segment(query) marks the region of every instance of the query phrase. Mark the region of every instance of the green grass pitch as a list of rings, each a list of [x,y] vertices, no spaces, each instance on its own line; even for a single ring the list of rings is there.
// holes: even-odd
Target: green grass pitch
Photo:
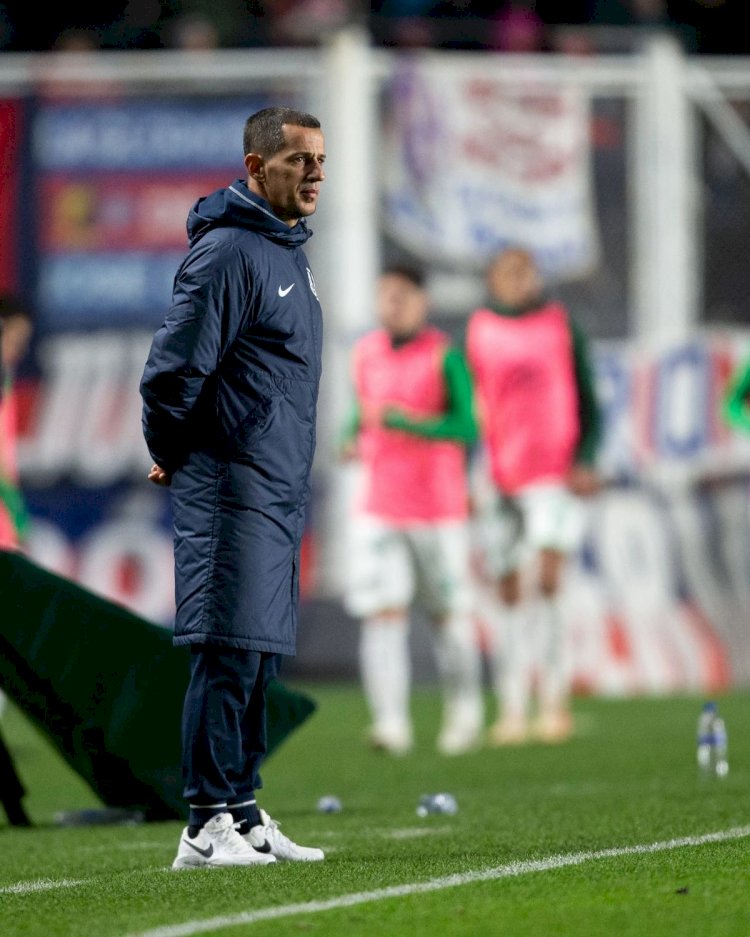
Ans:
[[[530,745],[445,759],[433,751],[441,704],[433,687],[419,687],[413,701],[418,746],[413,754],[395,759],[368,750],[364,742],[367,717],[357,685],[312,683],[298,686],[318,701],[318,711],[269,758],[259,801],[294,839],[327,849],[326,862],[253,868],[170,872],[182,823],[66,828],[54,824],[55,812],[99,805],[97,799],[11,704],[6,707],[1,724],[28,792],[25,804],[36,826],[29,830],[6,827],[0,812],[0,936],[7,937],[186,937],[190,935],[360,937],[718,937],[749,937],[750,917],[750,692],[729,692],[718,699],[729,733],[730,773],[723,781],[701,782],[695,769],[694,732],[702,697],[689,695],[621,700],[576,699],[574,709],[579,733],[568,743],[556,746]],[[460,806],[456,816],[417,817],[416,806],[423,792],[452,792]],[[316,810],[318,798],[329,793],[342,799],[343,812],[326,816]]]

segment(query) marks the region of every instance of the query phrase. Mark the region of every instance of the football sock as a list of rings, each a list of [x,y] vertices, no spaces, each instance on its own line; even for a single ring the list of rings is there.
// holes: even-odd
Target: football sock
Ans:
[[[218,803],[208,806],[204,806],[192,804],[189,805],[188,830],[188,836],[193,839],[205,824],[213,817],[220,813],[228,811],[227,804]]]
[[[493,668],[494,686],[501,715],[513,719],[525,719],[528,715],[533,675],[531,667],[531,650],[534,636],[531,625],[528,602],[522,601],[514,605],[501,605],[497,616],[493,658]]]
[[[541,597],[537,600],[536,609],[539,643],[539,697],[540,707],[543,712],[557,712],[567,708],[568,698],[568,684],[564,624],[560,596]]]
[[[411,677],[408,618],[405,612],[399,615],[375,616],[364,620],[361,626],[359,652],[361,673],[364,692],[374,723],[401,724],[409,721],[409,700]]]
[[[239,832],[243,834],[247,833],[252,827],[261,825],[262,821],[259,808],[254,797],[250,796],[245,798],[237,804],[228,804],[228,809],[232,815],[235,823],[240,823]]]
[[[437,626],[436,643],[436,661],[443,685],[446,718],[459,718],[467,722],[475,722],[478,728],[482,719],[481,668],[481,657],[476,637],[473,618],[468,614],[456,614]]]

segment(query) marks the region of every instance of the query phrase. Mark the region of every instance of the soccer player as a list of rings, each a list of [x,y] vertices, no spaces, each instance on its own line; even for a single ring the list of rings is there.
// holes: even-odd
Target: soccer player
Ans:
[[[721,414],[727,425],[745,434],[750,434],[750,358],[747,358],[730,377],[721,400]]]
[[[737,369],[728,382],[722,402],[722,415],[729,425],[740,430],[745,433],[750,433],[750,358]]]
[[[384,268],[377,286],[378,327],[359,338],[352,351],[352,371],[356,405],[344,435],[344,454],[361,459],[362,485],[353,520],[352,571],[346,602],[349,612],[360,620],[360,665],[364,691],[372,719],[370,738],[373,747],[395,754],[407,753],[414,744],[410,710],[411,671],[409,652],[409,629],[412,604],[419,603],[429,615],[434,629],[436,658],[444,695],[442,727],[436,745],[446,755],[462,754],[479,744],[483,727],[480,656],[475,636],[468,522],[467,451],[477,437],[471,382],[464,356],[445,332],[427,323],[428,299],[421,271],[403,265]]]
[[[315,282],[302,247],[311,235],[304,220],[315,211],[324,175],[324,139],[318,118],[288,108],[268,107],[247,118],[243,134],[245,177],[197,201],[188,217],[190,248],[176,275],[170,310],[154,336],[141,381],[144,436],[154,463],[148,477],[155,484],[169,486],[173,513],[176,595],[174,642],[191,648],[191,672],[184,703],[182,730],[184,793],[189,806],[188,825],[182,834],[173,869],[218,865],[251,866],[281,860],[322,861],[323,850],[296,845],[257,804],[255,793],[262,785],[259,771],[266,752],[266,692],[285,655],[294,655],[299,607],[299,557],[316,435],[316,413],[322,351],[322,315]]]
[[[14,384],[16,368],[26,354],[33,332],[33,324],[30,312],[19,298],[10,294],[0,295],[0,362],[2,369],[2,386],[0,396],[0,549],[20,549],[28,531],[28,512],[19,484],[16,456],[17,412]]]
[[[562,303],[545,295],[539,269],[529,250],[509,247],[494,258],[487,269],[488,304],[469,315],[466,339],[467,357],[475,379],[491,492],[480,521],[487,535],[486,568],[498,588],[501,613],[496,616],[492,665],[499,717],[489,732],[489,743],[499,745],[523,742],[531,735],[548,742],[565,740],[572,731],[564,634],[560,603],[562,577],[567,557],[579,545],[584,528],[583,497],[594,494],[600,485],[594,462],[600,435],[600,415],[594,389],[586,339]],[[539,703],[535,721],[530,723],[530,708],[535,687]]]

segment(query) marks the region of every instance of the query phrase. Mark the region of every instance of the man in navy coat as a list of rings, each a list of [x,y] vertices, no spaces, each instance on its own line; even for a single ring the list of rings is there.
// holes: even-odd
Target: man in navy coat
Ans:
[[[315,211],[325,168],[324,138],[317,118],[285,107],[269,107],[247,118],[243,139],[247,177],[196,201],[188,216],[189,251],[176,273],[171,306],[152,343],[141,381],[144,437],[154,463],[148,480],[170,487],[174,529],[176,604],[174,643],[191,647],[191,672],[182,722],[183,773],[189,816],[172,868],[180,869],[216,865],[257,865],[282,860],[323,860],[323,851],[294,844],[256,802],[255,791],[262,787],[259,770],[266,748],[266,686],[278,674],[282,656],[295,654],[299,599],[299,555],[315,445],[316,409],[321,366],[322,318],[314,279],[301,245],[312,235],[304,219]]]

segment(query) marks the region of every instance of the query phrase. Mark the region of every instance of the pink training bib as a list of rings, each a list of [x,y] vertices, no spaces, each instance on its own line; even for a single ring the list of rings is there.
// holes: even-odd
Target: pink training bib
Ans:
[[[566,312],[559,303],[551,303],[541,309],[515,318],[501,315],[487,309],[479,309],[470,316],[467,329],[467,356],[475,377],[480,416],[494,481],[502,492],[512,493],[532,483],[562,481],[569,472],[580,430],[571,332]]]
[[[0,476],[13,484],[18,484],[18,472],[16,462],[16,427],[17,423],[16,400],[14,392],[8,386],[0,403]],[[0,500],[0,549],[10,550],[18,547],[18,535],[13,520],[4,503]]]
[[[460,443],[426,438],[413,433],[381,427],[363,427],[360,436],[360,451],[366,473],[362,507],[367,512],[392,522],[409,523],[465,518],[468,513],[468,494],[465,447]],[[355,344],[353,363],[355,388],[361,408],[388,406],[397,407],[413,418],[437,417],[444,413],[447,403],[443,364],[450,338],[440,330],[429,326],[414,339],[394,349],[385,330],[376,330],[366,335]]]

